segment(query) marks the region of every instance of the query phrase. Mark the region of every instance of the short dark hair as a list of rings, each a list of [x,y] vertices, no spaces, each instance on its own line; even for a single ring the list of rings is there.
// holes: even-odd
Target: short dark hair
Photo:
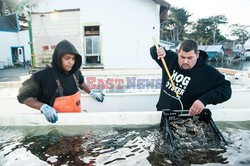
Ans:
[[[198,43],[197,45],[196,41],[192,40],[188,39],[190,40],[186,40],[181,43],[179,50],[184,50],[182,51],[188,52],[194,50],[195,54],[197,52],[198,48]]]

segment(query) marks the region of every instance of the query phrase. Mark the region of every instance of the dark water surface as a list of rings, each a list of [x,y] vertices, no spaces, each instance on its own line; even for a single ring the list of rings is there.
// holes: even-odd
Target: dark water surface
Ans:
[[[103,126],[67,126],[23,127],[0,127],[0,165],[32,165],[36,166],[43,165],[89,165],[127,165],[131,166],[136,165],[153,165],[157,166],[162,165],[177,165],[180,159],[186,165],[190,165],[190,160],[193,163],[227,163],[231,165],[250,165],[250,121],[244,122],[217,122],[219,128],[221,129],[224,136],[230,144],[223,149],[217,148],[202,150],[204,149],[197,149],[193,151],[187,148],[185,151],[190,151],[191,155],[179,158],[176,154],[171,152],[171,147],[166,143],[168,142],[159,130],[159,126],[138,126],[134,127],[128,126],[121,127]]]
[[[240,61],[238,62],[230,62],[232,63],[228,62],[214,62],[208,63],[211,65],[215,67],[219,67],[232,69],[244,71],[250,71],[250,61]]]

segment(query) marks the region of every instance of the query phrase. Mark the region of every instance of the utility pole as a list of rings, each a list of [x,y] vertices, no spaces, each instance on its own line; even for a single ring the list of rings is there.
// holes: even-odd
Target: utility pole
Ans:
[[[31,53],[31,62],[32,60],[31,64],[32,62],[32,67],[35,67],[35,59],[34,54],[33,43],[32,28],[31,24],[31,20],[28,21],[28,26],[29,38],[29,42]]]
[[[24,6],[22,6],[23,12],[28,22],[28,26],[29,38],[29,42],[31,54],[31,59],[32,67],[35,67],[35,63],[36,65],[35,60],[34,54],[33,41],[32,28],[31,21],[31,17],[29,12],[30,12],[29,8],[28,8]]]
[[[216,32],[216,28],[214,29],[213,38],[213,45],[215,45],[215,40]]]

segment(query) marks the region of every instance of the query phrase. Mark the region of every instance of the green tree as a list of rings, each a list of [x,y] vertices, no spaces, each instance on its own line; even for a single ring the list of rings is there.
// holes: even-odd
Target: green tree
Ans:
[[[208,19],[204,18],[200,19],[198,19],[193,25],[194,33],[193,31],[192,35],[196,41],[200,44],[208,44],[212,39],[213,30],[211,26],[212,25],[212,21]]]
[[[200,44],[207,44],[205,45],[215,44],[221,41],[226,39],[225,37],[221,35],[220,31],[218,28],[219,25],[228,23],[227,22],[227,18],[223,15],[219,15],[215,16],[211,16],[207,18],[198,19],[198,21],[193,24],[193,31],[192,35],[196,41]]]
[[[0,0],[0,15],[8,15],[13,13],[12,9],[14,8],[19,1],[17,0]]]
[[[3,2],[4,1],[0,0],[0,15],[3,15],[4,12],[3,9],[4,11],[3,6]]]
[[[170,9],[170,13],[167,20],[163,30],[166,35],[167,35],[167,39],[169,39],[173,41],[176,41],[183,40],[183,37],[185,33],[185,27],[189,25],[188,18],[191,16],[186,9],[182,8],[173,7]]]
[[[218,30],[218,26],[222,24],[226,24],[227,22],[227,18],[223,15],[216,15],[218,16],[213,16],[209,18],[212,20],[213,24],[213,44],[216,44],[218,41],[222,36],[220,33],[219,28]],[[217,42],[216,40],[217,38]]]
[[[20,11],[14,9],[18,6],[19,0],[0,0],[0,15],[9,15],[14,13],[18,13],[18,17],[20,30],[27,30],[28,26],[27,23],[27,19],[23,13]]]
[[[241,42],[239,43],[243,44],[247,41],[250,34],[249,33],[247,30],[248,27],[250,27],[249,25],[242,25],[238,24],[234,24],[230,26],[230,27],[231,30],[230,35],[233,36],[237,37],[236,41]]]

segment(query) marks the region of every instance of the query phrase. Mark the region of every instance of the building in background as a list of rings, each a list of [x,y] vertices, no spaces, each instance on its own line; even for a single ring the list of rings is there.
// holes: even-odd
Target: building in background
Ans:
[[[245,43],[244,45],[245,51],[246,60],[250,60],[250,36],[249,38]]]
[[[214,61],[212,60],[222,59],[225,53],[225,49],[224,49],[223,45],[202,45],[197,47],[199,48],[197,49],[207,52],[208,56],[208,59]]]
[[[246,51],[243,45],[239,43],[240,44],[236,44],[233,48],[233,55],[235,56],[234,59],[238,59],[245,60],[246,59],[245,54]]]
[[[25,62],[30,60],[30,55],[29,40],[28,31],[20,31],[19,29],[19,25],[18,18],[17,14],[11,14],[13,15],[5,16],[0,16],[0,69],[3,69],[4,67],[21,66],[25,67]]]
[[[165,20],[170,5],[163,0],[94,0],[90,1],[84,0],[33,0],[26,0],[20,5],[28,7],[31,20],[32,36],[32,42],[34,50],[35,64],[38,67],[42,67],[51,61],[52,54],[57,43],[62,40],[66,39],[73,43],[83,57],[83,67],[88,68],[153,68],[157,66],[152,60],[149,53],[149,48],[153,45],[152,38],[154,35],[159,42],[160,25],[160,21]]]

